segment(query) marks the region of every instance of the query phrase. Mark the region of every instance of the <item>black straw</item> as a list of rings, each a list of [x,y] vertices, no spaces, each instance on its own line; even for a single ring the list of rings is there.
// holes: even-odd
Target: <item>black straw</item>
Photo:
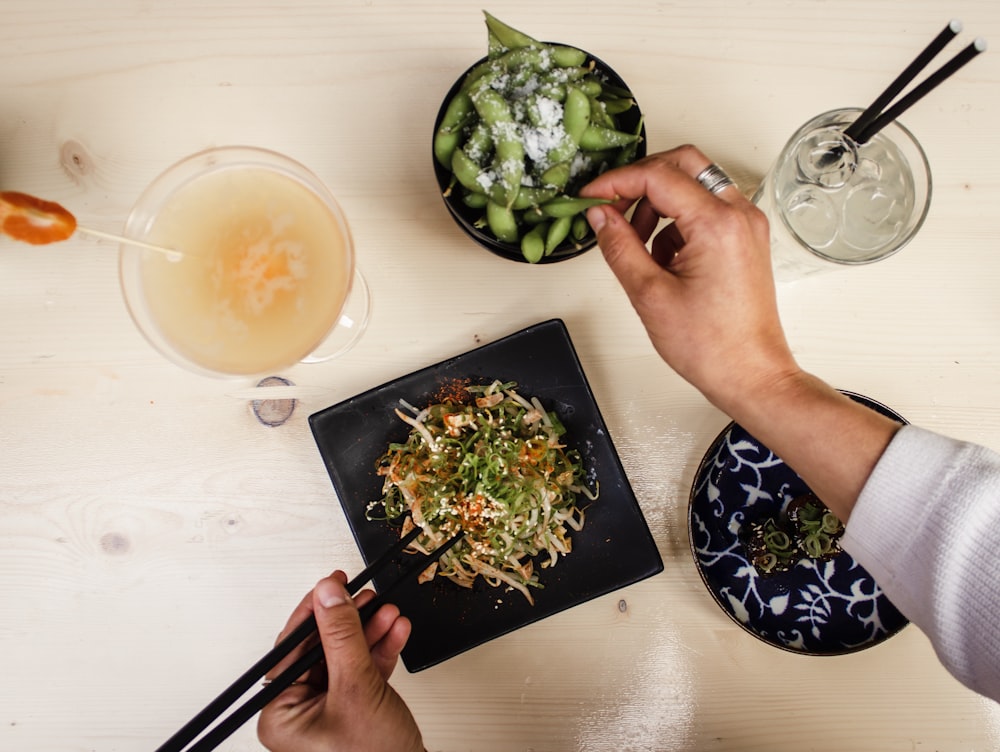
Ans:
[[[845,130],[844,134],[856,142],[863,143],[860,137],[867,127],[879,116],[882,111],[920,71],[924,69],[937,54],[962,30],[962,24],[960,20],[954,18],[935,38],[899,75],[867,109]]]
[[[860,144],[866,143],[879,131],[889,123],[897,119],[901,114],[949,77],[979,54],[986,50],[986,40],[982,38],[977,38],[948,62],[890,108],[867,124],[859,134],[855,137],[855,141]]]

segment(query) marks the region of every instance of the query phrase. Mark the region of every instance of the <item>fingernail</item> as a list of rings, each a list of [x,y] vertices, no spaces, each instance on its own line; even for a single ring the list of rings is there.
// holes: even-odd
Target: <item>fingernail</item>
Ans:
[[[325,608],[330,608],[345,603],[347,595],[342,586],[332,580],[326,579],[317,584],[315,592],[320,604]]]
[[[596,206],[589,209],[586,216],[589,223],[595,232],[599,232],[603,228],[606,223],[606,215],[602,207]]]

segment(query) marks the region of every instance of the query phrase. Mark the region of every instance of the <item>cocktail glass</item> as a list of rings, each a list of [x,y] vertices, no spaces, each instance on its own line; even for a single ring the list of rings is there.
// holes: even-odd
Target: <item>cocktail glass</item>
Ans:
[[[120,247],[120,281],[127,307],[141,334],[168,359],[199,374],[227,377],[265,376],[300,362],[321,362],[350,350],[365,329],[370,311],[370,294],[355,261],[355,251],[348,223],[335,198],[317,176],[294,160],[272,151],[251,147],[223,147],[206,150],[182,160],[157,177],[139,198],[126,221],[124,236],[176,251],[171,255],[124,244]]]

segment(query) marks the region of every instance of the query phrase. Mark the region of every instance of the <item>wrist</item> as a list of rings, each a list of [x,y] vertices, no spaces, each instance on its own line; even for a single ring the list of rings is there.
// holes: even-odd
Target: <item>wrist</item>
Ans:
[[[754,357],[737,357],[730,360],[734,365],[713,379],[704,379],[704,387],[694,383],[712,404],[749,430],[751,424],[757,424],[779,406],[789,404],[812,391],[826,385],[800,368],[787,348],[781,348],[775,352]]]
[[[898,423],[851,399],[820,379],[796,367],[783,371],[772,371],[767,378],[750,387],[738,402],[731,400],[724,409],[728,415],[779,457],[806,482],[811,489],[837,517],[846,523],[860,492],[885,448],[899,427]]]

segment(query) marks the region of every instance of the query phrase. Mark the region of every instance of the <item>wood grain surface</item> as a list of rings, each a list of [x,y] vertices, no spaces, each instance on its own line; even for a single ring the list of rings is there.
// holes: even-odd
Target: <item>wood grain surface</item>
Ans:
[[[0,186],[61,202],[89,226],[116,232],[144,186],[174,161],[212,145],[247,144],[274,149],[305,163],[327,183],[345,209],[373,300],[372,320],[357,347],[330,363],[297,366],[281,374],[307,389],[289,421],[274,429],[258,422],[247,399],[229,395],[253,384],[190,375],[156,354],[132,324],[119,291],[116,246],[77,239],[42,249],[0,240],[0,752],[136,752],[152,750],[266,650],[304,592],[334,567],[357,573],[362,562],[307,427],[308,414],[402,374],[554,316],[564,319],[664,559],[663,574],[523,629],[419,674],[396,673],[394,684],[413,709],[431,751],[670,750],[960,752],[1000,749],[1000,710],[947,675],[924,636],[913,626],[879,647],[841,658],[809,658],[778,651],[748,636],[717,608],[698,576],[687,541],[686,504],[698,461],[727,420],[663,364],[597,250],[562,264],[533,267],[501,260],[470,244],[445,212],[431,169],[431,125],[445,91],[487,45],[480,6],[451,0],[291,0],[265,3],[242,0],[2,0],[0,28]],[[969,31],[1000,41],[1000,6],[993,0],[847,0],[839,3],[750,0],[515,1],[489,10],[539,38],[566,42],[598,54],[629,82],[645,114],[650,152],[693,141],[727,169],[749,194],[793,129],[819,111],[868,103],[954,15]],[[786,329],[801,364],[836,385],[883,401],[917,424],[1000,449],[1000,167],[995,143],[1000,111],[1000,56],[987,52],[904,117],[932,164],[934,194],[926,226],[904,251],[883,263],[811,278],[778,290]],[[221,747],[232,752],[262,749],[251,723]]]

